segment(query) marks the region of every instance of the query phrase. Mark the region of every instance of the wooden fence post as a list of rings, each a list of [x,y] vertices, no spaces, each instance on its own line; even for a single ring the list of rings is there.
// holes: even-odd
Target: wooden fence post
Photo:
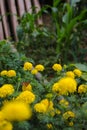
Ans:
[[[5,5],[4,0],[0,0],[0,5],[2,18],[3,27],[5,36],[5,38],[8,38],[10,35],[10,33],[8,21],[7,19]]]
[[[2,23],[0,20],[0,40],[4,39],[4,35]]]
[[[36,7],[35,10],[37,14],[40,10],[41,9],[40,4],[38,0],[33,0],[34,4],[34,6]],[[43,25],[43,21],[41,16],[40,18],[37,19],[37,21],[39,25]]]
[[[36,7],[35,9],[35,13],[38,13],[39,12],[41,8],[40,5],[39,0],[0,0],[0,13],[2,17],[2,18],[0,22],[0,39],[5,39],[6,37],[6,39],[10,37],[11,36],[15,37],[14,38],[14,40],[18,41],[17,33],[16,30],[19,23],[18,21],[18,17],[22,17],[22,15],[26,12],[28,12],[32,14],[33,13],[32,6]],[[38,25],[43,25],[43,22],[42,17],[38,17],[37,22]],[[8,14],[6,13],[9,13],[9,17],[5,15]],[[8,12],[6,11],[8,10]]]
[[[16,9],[15,0],[7,0],[9,8],[11,15],[11,21],[14,35],[14,37],[16,41],[18,40],[17,36],[16,29],[18,25],[17,17],[17,13]],[[10,3],[10,4],[9,5],[9,3]]]
[[[32,7],[31,0],[25,0],[25,7],[27,12],[32,13]]]
[[[22,17],[22,16],[25,12],[24,0],[17,0],[18,12],[20,17]]]

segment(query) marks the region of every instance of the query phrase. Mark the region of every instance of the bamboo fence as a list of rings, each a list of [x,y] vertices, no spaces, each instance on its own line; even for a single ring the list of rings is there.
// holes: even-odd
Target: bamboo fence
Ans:
[[[15,40],[17,41],[18,40],[16,30],[19,23],[18,21],[18,17],[22,17],[22,15],[26,12],[32,13],[32,6],[36,7],[35,10],[35,11],[37,14],[39,10],[40,12],[41,7],[39,1],[40,0],[0,0],[0,40],[5,39],[7,39],[13,35]],[[38,18],[37,21],[38,24],[43,24],[43,22],[42,18]]]

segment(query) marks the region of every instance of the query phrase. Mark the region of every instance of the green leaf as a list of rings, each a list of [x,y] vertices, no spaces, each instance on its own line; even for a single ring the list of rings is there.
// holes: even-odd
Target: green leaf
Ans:
[[[53,2],[53,6],[56,7],[57,7],[60,2],[60,0],[54,0]]]
[[[82,20],[85,15],[86,15],[87,11],[87,10],[83,10],[79,15],[74,18],[71,19],[69,24],[67,25],[65,33],[68,35],[66,36],[70,36],[72,30],[76,25],[80,25],[78,24],[80,23],[84,20]]]
[[[68,10],[67,11],[63,17],[62,16],[62,20],[66,25],[69,24],[69,23],[72,19],[73,10],[71,6],[69,4],[65,4],[64,6],[64,10]]]
[[[75,6],[77,2],[80,2],[82,0],[71,0],[70,4],[71,2],[71,6]]]
[[[52,11],[55,13],[59,10],[55,7],[52,7]]]
[[[82,116],[85,117],[83,118],[87,120],[87,102],[85,102],[82,106]]]
[[[82,71],[83,71],[87,72],[87,66],[83,64],[79,63],[75,63],[77,64],[74,64],[74,66],[81,70]]]
[[[81,77],[83,80],[87,81],[87,73],[83,73]]]

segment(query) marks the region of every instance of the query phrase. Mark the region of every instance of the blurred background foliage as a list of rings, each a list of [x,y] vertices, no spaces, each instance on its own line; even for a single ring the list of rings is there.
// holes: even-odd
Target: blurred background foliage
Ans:
[[[87,46],[86,48],[87,36],[87,17],[86,19],[87,13],[87,2],[84,0],[83,1],[79,0],[72,0],[69,4],[60,0],[54,0],[52,5],[43,5],[41,11],[37,14],[32,13],[34,14],[25,13],[23,17],[20,20],[20,24],[17,29],[18,36],[19,38],[19,42],[17,43],[16,44],[17,47],[19,52],[21,52],[25,53],[25,55],[31,58],[36,62],[43,63],[46,65],[49,65],[55,62],[65,63],[70,62],[85,62],[87,57],[86,56]],[[43,16],[43,18],[48,20],[46,23],[46,24],[41,25],[37,25],[36,22],[37,17],[41,17],[39,16]]]
[[[36,14],[34,11],[35,7],[31,7],[33,8],[33,14],[25,13],[22,18],[18,18],[20,23],[18,27],[17,28],[18,42],[13,41],[9,43],[13,45],[17,49],[18,55],[14,55],[13,51],[10,51],[10,46],[6,40],[4,45],[2,40],[0,43],[0,54],[1,58],[0,59],[0,63],[1,69],[15,67],[18,62],[18,68],[25,61],[30,61],[33,63],[37,64],[39,63],[44,64],[49,72],[51,73],[50,67],[55,63],[57,62],[61,64],[73,63],[74,62],[86,63],[87,61],[87,10],[87,1],[85,0],[71,0],[69,4],[65,1],[61,0],[53,0],[53,4],[51,0],[47,1],[43,0],[41,4],[42,6],[41,11]],[[42,17],[44,22],[43,21],[43,25],[37,25],[36,21],[38,17]]]

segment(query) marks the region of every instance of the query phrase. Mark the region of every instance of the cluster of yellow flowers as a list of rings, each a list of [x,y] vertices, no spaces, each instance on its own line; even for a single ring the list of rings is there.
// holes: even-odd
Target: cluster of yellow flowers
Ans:
[[[69,102],[63,98],[63,99],[60,100],[59,103],[62,107],[68,107],[69,106]]]
[[[32,91],[32,87],[30,83],[24,82],[22,84],[22,91],[27,91],[25,90]]]
[[[29,62],[25,62],[24,64],[24,68],[23,66],[24,70],[32,70],[33,68],[33,64]]]
[[[76,76],[80,77],[82,74],[82,72],[78,69],[74,69],[73,71]]]
[[[22,92],[21,92],[15,97],[10,100],[7,100],[7,103],[5,99],[2,103],[3,106],[0,109],[0,130],[12,130],[13,128],[11,121],[22,121],[26,120],[31,119],[32,115],[32,111],[37,112],[35,113],[47,115],[54,117],[57,113],[58,117],[61,114],[65,122],[69,120],[68,124],[69,126],[73,126],[73,122],[71,119],[75,118],[75,113],[69,110],[70,106],[69,104],[71,104],[63,97],[66,95],[71,94],[75,92],[78,92],[79,94],[86,93],[87,91],[87,86],[86,84],[82,84],[78,86],[76,78],[79,78],[82,74],[82,73],[79,69],[75,69],[72,71],[68,71],[63,73],[63,77],[53,84],[51,91],[45,95],[45,99],[43,99],[36,103],[35,100],[36,100],[36,96],[33,92],[33,90],[32,85],[28,82],[23,82],[22,85],[22,89],[21,87]],[[9,96],[15,92],[14,87],[13,85],[9,84],[5,84],[0,87],[0,98],[4,98],[3,99]],[[29,71],[33,74],[37,74],[39,71],[43,71],[45,69],[43,65],[39,64],[34,67],[33,68],[33,64],[29,62],[25,62],[24,65],[23,69],[27,71]],[[0,72],[0,76],[5,76],[12,77],[16,76],[16,74],[15,70],[4,70]],[[55,92],[58,96],[63,95],[61,100],[58,100],[58,104],[59,106],[60,104],[60,108],[59,108],[55,108],[55,104],[52,99],[53,96],[54,98]],[[53,70],[58,72],[62,72],[63,71],[63,67],[59,64],[55,63],[52,67]],[[45,126],[49,129],[53,129],[53,124],[48,122]],[[61,107],[63,109],[64,107],[64,111],[61,111]],[[32,106],[32,110],[31,108],[30,106]],[[33,105],[31,104],[34,103]],[[14,111],[14,115],[13,113]],[[66,111],[67,110],[69,111]]]
[[[58,95],[67,95],[69,93],[74,93],[77,89],[77,80],[76,82],[75,77],[80,77],[82,74],[82,72],[78,69],[77,68],[72,71],[68,71],[65,73],[65,77],[61,78],[58,82],[54,83],[52,87],[52,91],[58,93]],[[51,67],[56,71],[61,71],[63,67],[59,64],[55,64]],[[83,88],[84,87],[80,87],[78,90],[79,93],[87,91],[85,89],[85,87]]]
[[[29,119],[31,117],[31,113],[32,113],[30,108],[29,105],[25,104],[27,103],[16,101],[11,101],[7,103],[2,107],[2,110],[1,110],[3,114],[5,119],[9,121],[21,121]],[[14,115],[13,113],[14,111]]]
[[[1,108],[0,115],[0,130],[12,130],[13,128],[12,124],[10,123],[13,121],[22,121],[30,119],[32,115],[32,111],[30,107],[26,103],[22,102],[12,101],[7,102],[9,103],[3,104],[5,105]]]
[[[31,71],[32,74],[37,74],[39,70],[40,71],[43,71],[44,70],[44,66],[40,64],[39,64],[34,67],[33,68],[33,64],[30,62],[25,62],[24,64],[24,68],[23,66],[24,70],[28,70]]]
[[[52,112],[54,110],[53,106],[53,102],[48,100],[49,99],[45,99],[41,100],[38,104],[37,102],[34,107],[35,111],[41,113]]]
[[[1,120],[3,121],[0,121],[0,130],[13,130],[13,127],[11,122],[5,120]]]
[[[62,66],[61,65],[56,63],[57,64],[55,64],[52,66],[53,70],[57,71],[61,71],[62,70]]]
[[[63,114],[63,118],[67,120],[67,119],[71,118],[75,118],[75,113],[71,111],[68,111]]]
[[[16,74],[15,70],[10,70],[6,71],[8,70],[4,70],[2,71],[1,71],[0,75],[3,76],[12,77],[16,76]]]
[[[0,109],[0,130],[13,130],[13,127],[11,122],[14,121],[22,121],[30,119],[32,115],[32,110],[29,105],[31,103],[35,100],[35,95],[31,92],[27,90],[24,90],[24,91],[20,93],[17,97],[11,100],[5,100],[3,101],[3,105]],[[1,98],[5,98],[6,96],[10,96],[14,91],[14,87],[10,84],[3,84],[5,85],[1,86],[0,91],[0,96]]]
[[[70,77],[63,77],[65,78],[61,78],[56,84],[55,82],[52,88],[53,91],[58,93],[60,95],[67,95],[68,93],[72,93],[76,91],[77,87],[77,83],[76,80]]]
[[[74,78],[76,77],[80,77],[82,74],[82,73],[79,69],[75,69],[72,71],[68,71],[66,72],[66,76]]]
[[[73,126],[74,124],[72,119],[76,117],[74,116],[76,116],[74,112],[70,111],[66,111],[63,115],[64,120],[65,120],[69,121],[67,122],[69,126]]]
[[[81,84],[78,88],[78,93],[83,94],[81,93],[86,93],[87,91],[87,85],[83,84]]]
[[[18,101],[22,101],[27,103],[30,104],[35,101],[35,95],[31,92],[27,90],[22,92],[17,96],[16,100]]]
[[[75,78],[75,75],[73,71],[67,71],[65,75],[68,77]]]
[[[3,105],[0,111],[0,130],[13,130],[13,127],[11,123],[13,121],[22,121],[30,119],[32,115],[32,108],[31,110],[29,103],[30,105],[33,101],[34,103],[35,97],[35,95],[30,91],[30,87],[32,87],[31,85],[29,86],[28,87],[29,90],[25,90],[25,88],[23,88],[23,92],[20,93],[17,97],[10,100],[5,100],[3,101]],[[14,87],[10,84],[6,84],[2,86],[1,85],[0,92],[0,96],[1,98],[5,98],[7,96],[11,95],[14,91]]]
[[[14,91],[14,87],[10,84],[4,84],[4,85],[0,87],[0,98],[5,98],[7,96],[11,95]]]
[[[82,73],[79,69],[75,69],[72,71],[68,71],[66,72],[66,76],[68,76],[74,78],[75,78],[75,76],[79,77],[83,74]],[[62,71],[63,67],[62,68],[61,64],[56,63],[52,66],[53,70],[54,70],[58,72],[58,71]]]

